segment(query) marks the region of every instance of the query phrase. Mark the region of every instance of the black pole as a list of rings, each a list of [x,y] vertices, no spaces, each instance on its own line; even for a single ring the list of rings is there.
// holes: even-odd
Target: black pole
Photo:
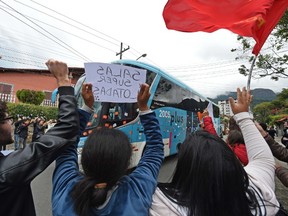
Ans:
[[[130,47],[129,45],[127,49],[126,47],[123,51],[122,48],[123,48],[123,44],[121,41],[120,48],[120,52],[115,54],[117,55],[116,56],[120,55],[120,61],[122,58],[122,53],[123,53],[131,48]]]

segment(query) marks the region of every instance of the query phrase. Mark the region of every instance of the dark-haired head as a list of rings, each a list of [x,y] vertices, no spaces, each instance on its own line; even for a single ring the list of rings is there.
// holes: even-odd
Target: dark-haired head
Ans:
[[[230,117],[229,122],[229,131],[234,130],[239,130],[240,132],[240,129],[233,117]]]
[[[11,121],[10,121],[7,119],[8,115],[8,108],[6,102],[2,101],[0,101],[0,137],[0,145],[5,145],[10,144],[14,142],[11,133],[12,135],[12,130]]]
[[[244,144],[244,138],[241,132],[242,131],[236,130],[231,130],[231,132],[230,130],[227,138],[228,144],[232,145],[237,144]]]
[[[75,210],[78,215],[87,215],[87,211],[93,207],[97,207],[105,202],[108,190],[112,188],[122,176],[126,174],[132,152],[131,145],[127,136],[122,132],[120,130],[104,128],[100,128],[93,131],[88,137],[83,148],[81,161],[84,172],[84,176],[83,180],[76,184],[72,194],[72,196],[75,202]],[[98,184],[106,186],[98,188]]]
[[[159,184],[160,189],[169,197],[178,204],[188,209],[188,215],[235,215],[233,216],[251,215],[250,210],[250,203],[247,198],[246,193],[250,194],[248,187],[249,183],[247,174],[238,160],[235,155],[223,140],[205,131],[197,131],[195,134],[189,135],[179,149],[177,166],[171,184]]]
[[[263,130],[267,131],[267,124],[263,122],[259,123],[259,124],[263,129]]]

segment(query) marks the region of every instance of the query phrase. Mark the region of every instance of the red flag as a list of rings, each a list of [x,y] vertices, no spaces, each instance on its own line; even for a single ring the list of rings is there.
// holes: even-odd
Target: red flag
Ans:
[[[264,21],[265,19],[265,24],[257,30],[256,31],[253,36],[256,42],[252,52],[253,54],[258,55],[262,47],[270,33],[274,28],[285,12],[288,6],[288,0],[275,0],[272,6],[263,17]]]
[[[167,28],[185,32],[194,32],[198,31],[211,32],[221,29],[227,29],[239,35],[253,37],[257,43],[254,48],[253,53],[257,55],[268,36],[280,19],[288,6],[288,0],[168,0],[163,12],[163,15]]]

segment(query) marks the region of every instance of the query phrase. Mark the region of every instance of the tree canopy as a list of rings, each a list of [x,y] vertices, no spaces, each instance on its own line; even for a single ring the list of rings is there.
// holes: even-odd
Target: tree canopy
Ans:
[[[253,111],[255,119],[261,122],[265,122],[270,124],[274,124],[275,122],[283,117],[288,115],[288,89],[282,89],[281,93],[278,94],[276,98],[270,102],[264,102],[256,105],[253,109]]]

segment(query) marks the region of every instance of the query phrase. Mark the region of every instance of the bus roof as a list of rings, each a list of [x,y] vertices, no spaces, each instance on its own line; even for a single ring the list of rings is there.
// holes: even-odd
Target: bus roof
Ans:
[[[117,60],[112,62],[112,63],[123,64],[128,64],[137,66],[143,68],[145,68],[149,70],[159,74],[163,77],[167,79],[172,82],[177,84],[185,89],[189,90],[191,92],[210,102],[216,106],[218,107],[218,105],[193,89],[186,84],[181,81],[177,78],[169,74],[163,70],[157,67],[150,64],[139,61],[133,60],[124,59],[120,60]]]

